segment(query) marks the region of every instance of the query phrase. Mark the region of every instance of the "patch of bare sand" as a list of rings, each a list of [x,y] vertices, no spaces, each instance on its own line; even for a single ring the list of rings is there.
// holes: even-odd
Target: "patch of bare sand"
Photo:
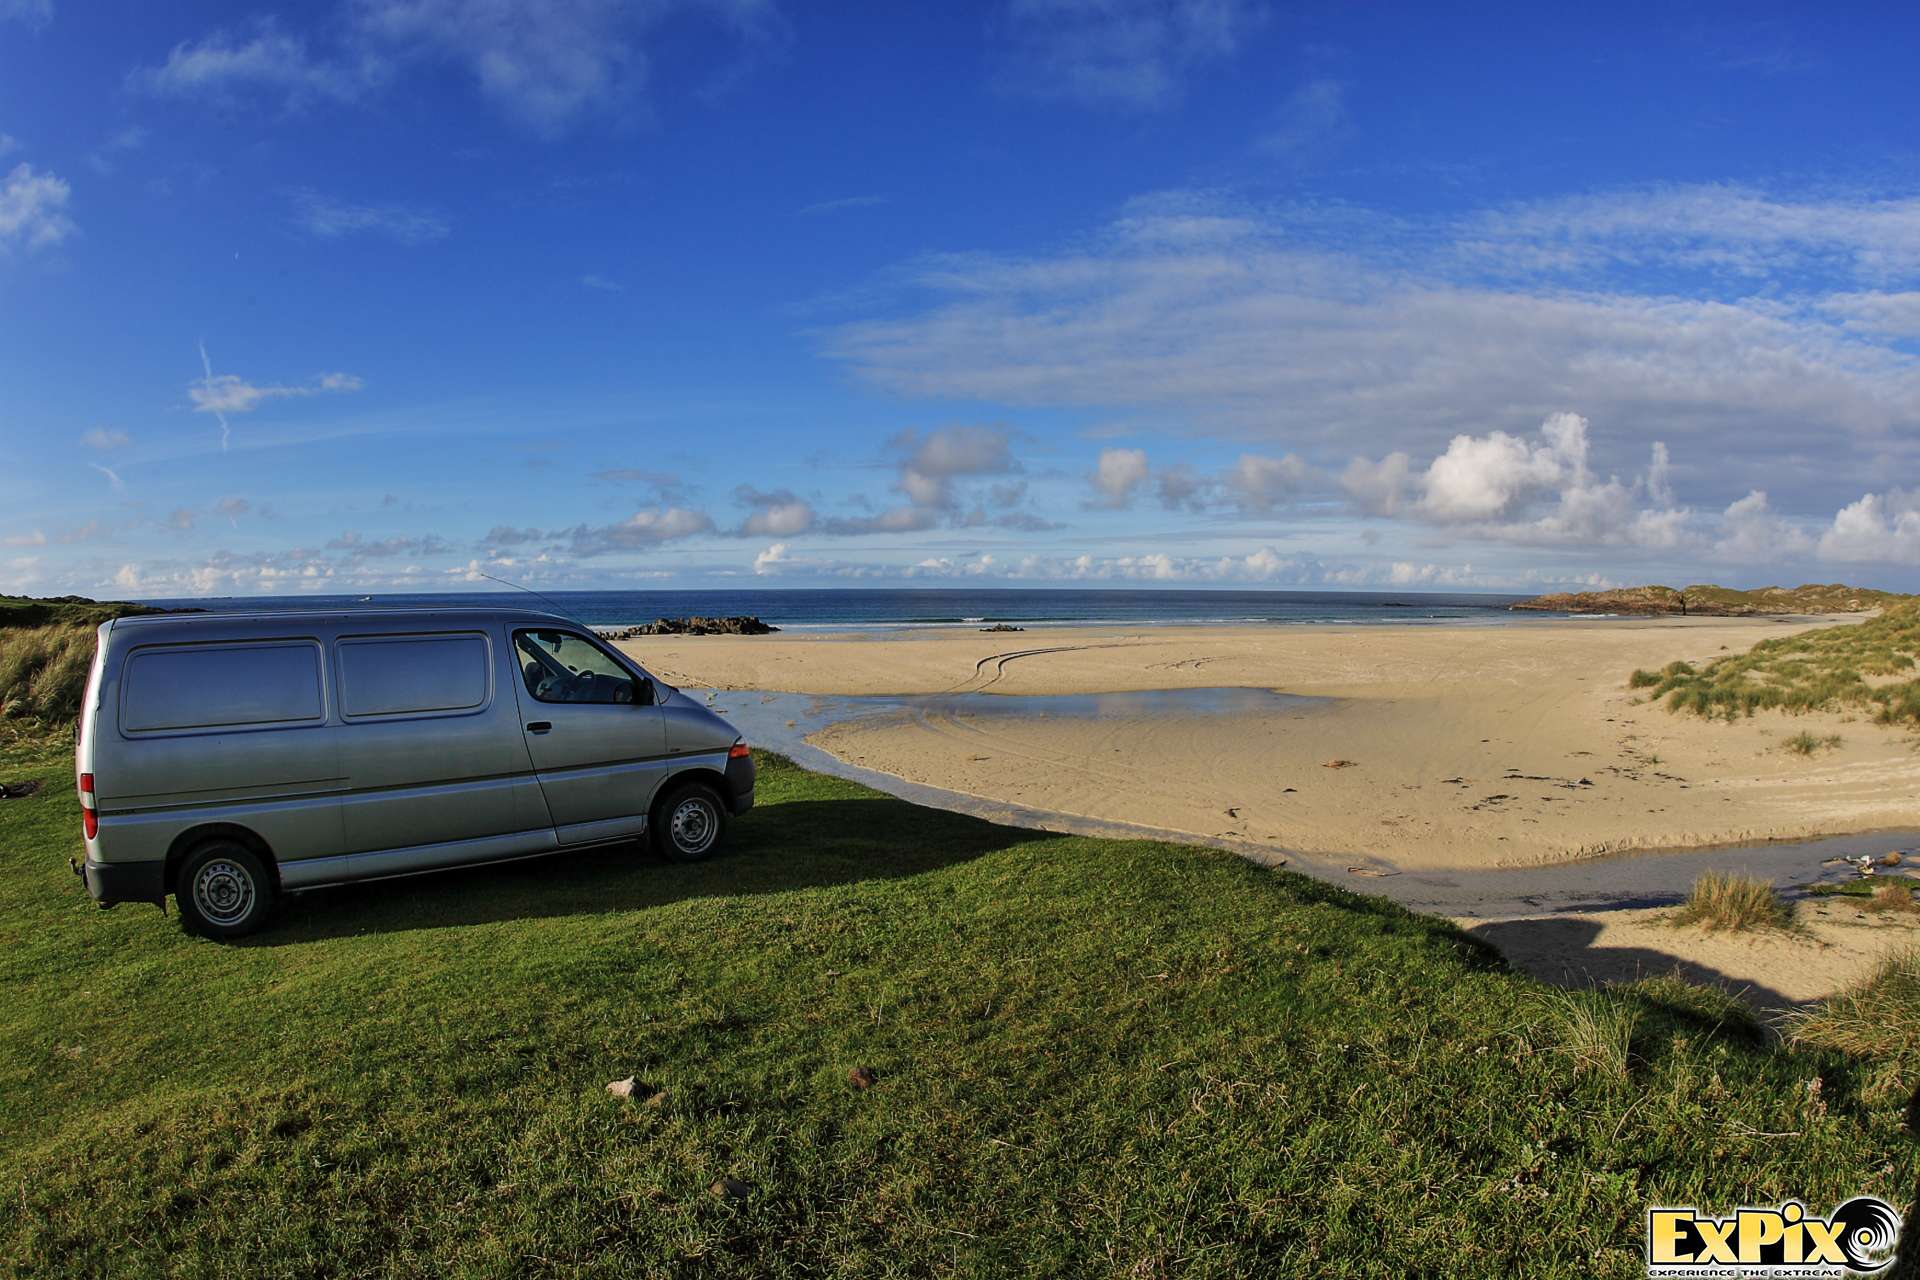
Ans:
[[[1691,982],[1721,986],[1763,1013],[1791,1009],[1828,996],[1868,978],[1889,955],[1920,940],[1920,916],[1896,912],[1868,912],[1851,899],[1819,898],[1801,903],[1799,916],[1805,932],[1718,933],[1669,923],[1669,910],[1640,910],[1489,921],[1458,918],[1457,925],[1495,946],[1515,968],[1557,985],[1584,987],[1673,974]]]
[[[1920,758],[1913,735],[1842,715],[1764,716],[1727,725],[1669,713],[1624,687],[1633,669],[1742,651],[1761,638],[1843,621],[1656,619],[1462,626],[1066,629],[1012,635],[946,631],[874,636],[659,637],[622,646],[667,679],[692,685],[836,694],[984,693],[977,708],[852,721],[827,728],[811,740],[850,763],[988,800],[1343,858],[1383,859],[1408,870],[1536,864],[1635,849],[1676,848],[1920,826]],[[996,715],[998,696],[1203,687],[1261,687],[1333,700],[1319,707],[1249,714],[1096,718]],[[1783,740],[1802,729],[1841,736],[1841,746],[1807,758],[1783,749]]]

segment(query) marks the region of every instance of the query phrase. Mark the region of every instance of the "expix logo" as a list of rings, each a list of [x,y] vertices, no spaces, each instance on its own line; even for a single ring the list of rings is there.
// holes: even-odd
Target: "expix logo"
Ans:
[[[1647,1212],[1647,1275],[1665,1277],[1817,1276],[1830,1277],[1873,1274],[1890,1265],[1902,1226],[1900,1216],[1886,1203],[1874,1197],[1857,1197],[1836,1207],[1825,1219],[1810,1216],[1799,1201],[1788,1201],[1776,1208],[1744,1207],[1727,1218],[1716,1218],[1689,1208],[1652,1208]]]

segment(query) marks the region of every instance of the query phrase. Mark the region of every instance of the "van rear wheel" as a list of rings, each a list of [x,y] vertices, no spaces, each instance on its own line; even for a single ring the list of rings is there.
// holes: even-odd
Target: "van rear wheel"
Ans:
[[[658,807],[651,829],[653,847],[662,856],[675,862],[696,862],[710,857],[724,841],[729,815],[715,789],[702,783],[689,783],[673,790]]]
[[[277,896],[271,875],[258,855],[236,842],[221,840],[199,846],[181,863],[174,886],[180,913],[188,928],[203,936],[216,939],[238,938],[254,932],[266,923]]]

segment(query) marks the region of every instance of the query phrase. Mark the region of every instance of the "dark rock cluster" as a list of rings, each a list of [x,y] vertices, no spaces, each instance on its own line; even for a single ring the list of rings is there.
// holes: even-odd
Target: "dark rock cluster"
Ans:
[[[673,635],[760,635],[774,633],[780,629],[751,616],[662,618],[652,623],[600,632],[606,639],[623,641],[641,637]]]

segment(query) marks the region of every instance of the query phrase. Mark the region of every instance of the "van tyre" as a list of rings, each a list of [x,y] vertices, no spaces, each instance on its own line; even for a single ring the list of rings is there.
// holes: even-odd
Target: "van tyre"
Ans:
[[[277,897],[273,877],[260,857],[237,842],[221,840],[198,846],[181,864],[173,887],[184,924],[193,932],[214,939],[234,939],[255,932],[267,922]]]
[[[706,859],[719,849],[726,836],[729,814],[717,790],[703,783],[688,783],[676,788],[668,794],[657,811],[657,821],[652,824],[652,844],[662,857],[674,862],[696,862]]]

